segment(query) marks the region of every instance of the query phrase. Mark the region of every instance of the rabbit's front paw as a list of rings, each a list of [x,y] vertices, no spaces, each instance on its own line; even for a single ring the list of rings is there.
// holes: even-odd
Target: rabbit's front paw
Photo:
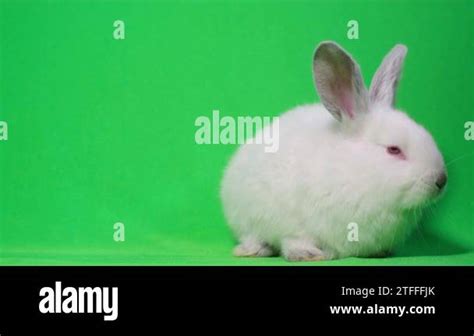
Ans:
[[[239,245],[236,246],[233,251],[233,255],[237,257],[268,257],[274,255],[274,251],[268,244],[260,242],[254,239],[247,239],[242,241]]]
[[[285,259],[289,261],[319,261],[323,260],[328,259],[328,256],[322,251],[306,240],[302,239],[287,239],[282,242],[282,254]]]

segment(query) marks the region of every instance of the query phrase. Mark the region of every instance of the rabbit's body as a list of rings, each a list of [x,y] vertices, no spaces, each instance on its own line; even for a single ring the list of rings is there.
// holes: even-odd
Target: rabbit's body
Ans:
[[[297,107],[280,116],[280,149],[274,154],[265,153],[262,145],[248,144],[241,147],[227,169],[222,185],[222,199],[229,224],[237,236],[243,240],[259,242],[280,250],[285,239],[299,239],[311,241],[325,253],[325,257],[368,256],[390,250],[397,241],[409,231],[413,211],[401,211],[390,206],[393,200],[379,201],[387,196],[383,186],[368,190],[367,181],[371,179],[370,162],[358,158],[357,153],[365,150],[363,145],[349,138],[341,140],[339,125],[325,109],[321,103]],[[351,240],[354,228],[357,232],[358,241]],[[354,172],[359,173],[359,178],[354,179]],[[349,163],[341,166],[340,161]]]
[[[420,208],[438,195],[446,182],[444,162],[430,134],[406,115],[392,108],[393,93],[400,69],[397,62],[406,50],[396,47],[388,57],[375,77],[370,100],[365,92],[357,64],[334,43],[321,44],[315,55],[315,70],[317,85],[324,104],[313,104],[298,107],[283,114],[279,119],[279,150],[275,153],[266,153],[262,145],[247,143],[240,148],[227,167],[222,183],[221,195],[227,220],[240,243],[233,252],[238,256],[269,256],[278,251],[288,260],[314,260],[343,257],[380,255],[389,251],[410,232],[414,225]]]

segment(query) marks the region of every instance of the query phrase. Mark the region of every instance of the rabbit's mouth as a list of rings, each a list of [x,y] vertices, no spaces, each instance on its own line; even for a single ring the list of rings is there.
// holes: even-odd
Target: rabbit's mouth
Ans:
[[[416,196],[414,198],[419,200],[417,205],[422,206],[435,202],[445,193],[445,187],[441,188],[435,183],[429,183],[426,178],[421,178],[414,183],[411,189],[412,193]]]
[[[428,199],[431,200],[435,200],[441,196],[444,192],[445,189],[443,188],[441,189],[434,185],[424,182],[422,182],[422,186],[419,188],[424,189],[424,192],[428,195]]]

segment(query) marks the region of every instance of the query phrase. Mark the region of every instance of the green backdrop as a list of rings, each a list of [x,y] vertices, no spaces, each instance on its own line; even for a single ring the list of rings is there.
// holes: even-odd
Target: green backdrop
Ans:
[[[226,226],[218,195],[222,171],[237,145],[196,145],[194,120],[201,115],[210,117],[213,109],[219,109],[222,116],[275,116],[296,105],[318,100],[312,81],[311,64],[313,49],[321,40],[336,40],[359,60],[367,85],[384,55],[396,43],[407,44],[409,51],[398,95],[398,105],[431,131],[448,162],[449,184],[444,200],[428,211],[420,229],[390,259],[348,259],[308,264],[322,265],[474,265],[474,143],[464,140],[465,122],[474,119],[473,77],[474,5],[473,1],[215,1],[44,1],[1,1],[0,7],[0,120],[8,122],[8,141],[0,141],[0,265],[7,265],[289,265],[282,258],[238,259],[231,256],[233,239]],[[114,20],[125,21],[125,40],[114,40]],[[358,20],[359,40],[347,39],[348,20]],[[125,226],[125,242],[115,242],[113,224],[121,221]]]

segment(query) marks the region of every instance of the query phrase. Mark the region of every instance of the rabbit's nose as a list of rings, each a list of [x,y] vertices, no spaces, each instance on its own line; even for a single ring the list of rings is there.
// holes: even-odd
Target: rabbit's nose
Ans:
[[[436,186],[440,189],[438,190],[442,190],[445,186],[447,182],[447,176],[444,172],[442,173],[441,173],[436,181]]]

